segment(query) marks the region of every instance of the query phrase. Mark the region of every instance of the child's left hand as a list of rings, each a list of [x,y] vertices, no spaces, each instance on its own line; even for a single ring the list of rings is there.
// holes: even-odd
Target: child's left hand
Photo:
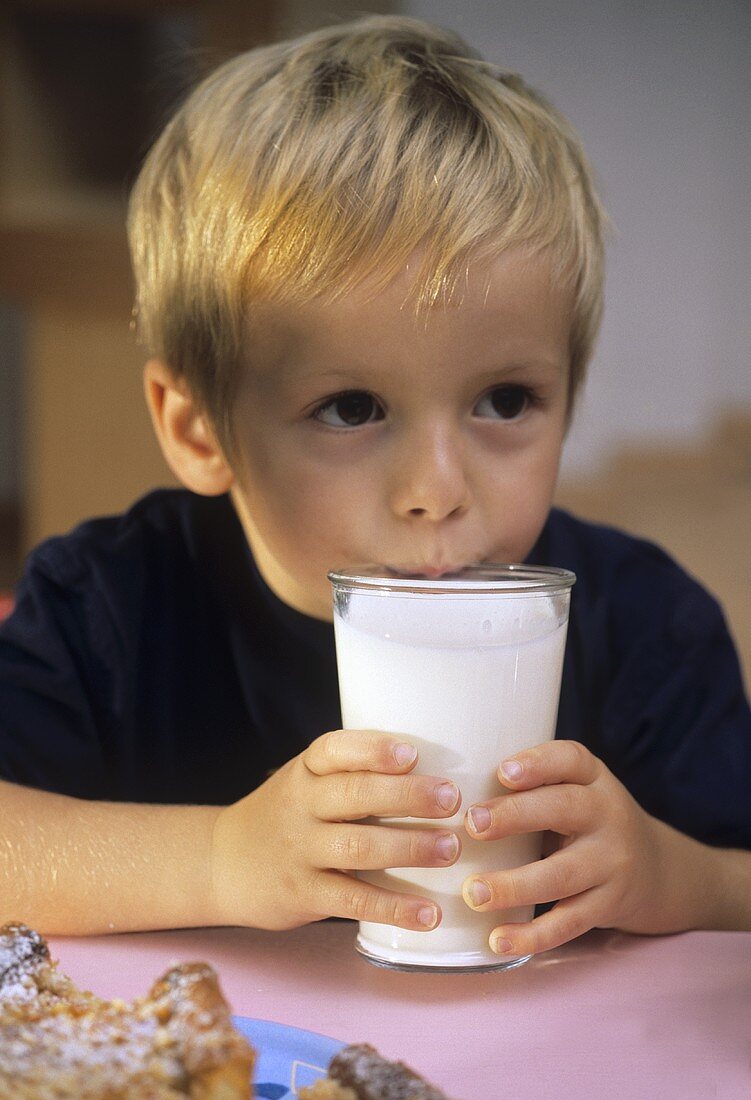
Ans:
[[[519,753],[501,764],[497,775],[507,791],[500,797],[469,808],[464,822],[469,836],[479,840],[496,840],[510,835],[547,830],[552,833],[553,851],[546,859],[514,869],[471,876],[463,885],[464,900],[472,908],[483,912],[557,901],[555,907],[529,922],[501,924],[490,936],[491,948],[500,954],[527,955],[554,948],[595,927],[611,927],[638,933],[676,932],[674,899],[669,896],[668,874],[678,833],[646,813],[602,762],[577,741],[553,741]],[[470,891],[485,888],[486,900],[476,903]],[[520,765],[519,775],[511,775],[505,769],[510,763]]]

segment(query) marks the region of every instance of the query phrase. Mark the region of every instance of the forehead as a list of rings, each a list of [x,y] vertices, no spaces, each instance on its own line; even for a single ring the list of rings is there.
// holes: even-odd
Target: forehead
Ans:
[[[301,303],[281,302],[254,304],[248,324],[248,365],[255,371],[271,371],[277,377],[309,368],[314,370],[328,365],[387,364],[412,366],[421,359],[461,358],[466,355],[492,362],[507,358],[567,365],[573,301],[572,289],[555,281],[551,259],[516,248],[488,261],[469,263],[449,299],[418,311],[416,289],[421,257],[416,253],[397,276],[383,288],[371,277],[346,294],[332,300],[320,298]]]

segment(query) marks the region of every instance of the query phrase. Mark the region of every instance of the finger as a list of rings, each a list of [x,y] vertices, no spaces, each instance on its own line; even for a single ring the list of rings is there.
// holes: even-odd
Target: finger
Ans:
[[[473,910],[482,912],[507,909],[556,901],[585,892],[602,881],[602,877],[594,861],[580,851],[575,853],[570,847],[542,860],[502,872],[491,872],[468,877],[462,885],[462,894],[465,901]]]
[[[328,821],[347,821],[365,817],[410,817],[438,819],[452,816],[458,810],[461,800],[459,790],[452,782],[414,773],[398,776],[367,772],[341,773],[320,777],[316,781],[311,810],[318,819]]]
[[[592,784],[603,768],[602,762],[579,742],[568,740],[554,740],[525,750],[503,761],[498,768],[498,778],[504,786],[514,790],[525,790],[544,785],[571,783],[585,785]]]
[[[415,931],[429,931],[439,924],[442,916],[440,907],[431,899],[388,891],[344,873],[336,871],[323,871],[314,885],[315,895],[322,915],[364,921],[387,924]]]
[[[391,773],[402,773],[412,768],[417,760],[417,750],[402,738],[373,730],[335,730],[327,733],[316,739],[302,754],[302,759],[309,770],[319,776],[348,771],[369,771]]]
[[[501,924],[489,936],[490,948],[498,954],[511,956],[537,954],[558,947],[601,925],[597,915],[599,887],[582,894],[563,900],[547,912],[529,922]]]
[[[494,840],[513,835],[548,830],[565,835],[579,833],[591,828],[594,822],[598,800],[593,798],[589,788],[576,784],[564,784],[515,793],[469,807],[465,816],[465,825],[468,833],[475,839]]]
[[[423,829],[409,830],[386,826],[341,824],[328,826],[319,831],[320,837],[311,845],[310,856],[315,866],[349,871],[383,869],[401,867],[446,867],[455,863],[461,851],[461,844],[456,834],[436,829]]]

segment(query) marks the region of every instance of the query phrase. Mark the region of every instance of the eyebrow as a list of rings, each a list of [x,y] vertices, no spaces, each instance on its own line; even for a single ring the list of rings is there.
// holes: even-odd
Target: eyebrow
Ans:
[[[536,358],[516,360],[504,365],[495,366],[482,371],[479,377],[496,377],[500,375],[511,375],[528,371],[543,372],[553,374],[564,373],[568,365],[568,360],[560,360]]]
[[[535,358],[525,360],[521,359],[504,365],[490,366],[473,375],[468,371],[468,377],[480,384],[504,377],[511,377],[528,372],[542,373],[556,375],[565,373],[568,365],[567,361]],[[382,373],[383,368],[378,366],[353,364],[349,367],[327,367],[321,370],[314,369],[298,371],[282,369],[282,374],[286,376],[285,381],[298,383],[317,382],[335,384],[337,379],[351,380],[353,375],[362,374]],[[395,373],[395,369],[389,370],[388,374]],[[401,375],[403,371],[396,371]]]

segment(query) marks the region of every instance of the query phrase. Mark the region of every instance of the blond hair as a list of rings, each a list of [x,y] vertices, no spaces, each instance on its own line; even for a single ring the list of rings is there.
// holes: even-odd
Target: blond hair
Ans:
[[[452,299],[470,258],[491,258],[514,244],[550,250],[558,277],[569,281],[576,295],[571,334],[570,405],[581,384],[599,324],[603,283],[602,212],[578,137],[563,117],[517,76],[488,65],[455,34],[409,18],[372,16],[241,54],[205,78],[177,112],[146,159],[131,196],[129,231],[136,281],[138,330],[150,353],[162,357],[189,386],[227,444],[231,439],[231,408],[248,318],[255,300],[298,301],[341,295],[371,275],[383,286],[421,245],[422,265],[414,283],[418,310]]]

